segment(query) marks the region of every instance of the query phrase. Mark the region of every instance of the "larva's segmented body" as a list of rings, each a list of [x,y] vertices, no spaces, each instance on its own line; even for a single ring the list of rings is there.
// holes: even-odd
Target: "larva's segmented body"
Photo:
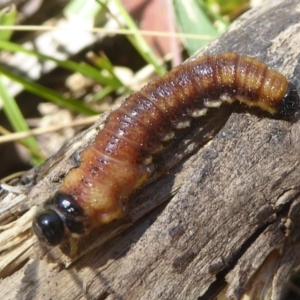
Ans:
[[[51,245],[58,245],[66,235],[74,233],[79,234],[123,216],[128,197],[135,190],[150,176],[152,171],[151,162],[153,156],[163,149],[163,144],[174,137],[176,130],[189,126],[191,119],[205,115],[208,109],[212,107],[218,107],[224,102],[233,102],[237,100],[251,106],[256,106],[272,114],[278,114],[284,117],[292,116],[299,104],[299,98],[295,89],[291,89],[285,77],[277,72],[269,69],[265,64],[251,58],[239,56],[233,52],[212,56],[204,56],[177,67],[163,77],[152,81],[140,91],[128,97],[118,110],[111,113],[107,119],[104,127],[98,134],[93,144],[86,148],[82,153],[80,167],[70,171],[56,194],[44,204],[44,210],[37,215],[33,223],[35,231],[39,237],[45,239]]]

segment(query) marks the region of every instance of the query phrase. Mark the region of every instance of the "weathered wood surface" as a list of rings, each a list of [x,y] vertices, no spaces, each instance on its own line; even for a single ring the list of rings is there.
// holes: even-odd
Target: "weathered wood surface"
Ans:
[[[132,197],[129,215],[133,224],[123,222],[127,229],[120,234],[114,234],[122,224],[110,225],[99,233],[100,246],[76,259],[68,259],[57,249],[50,251],[44,258],[34,254],[22,268],[0,282],[2,299],[116,299],[198,299],[211,299],[216,295],[239,299],[246,293],[253,299],[282,299],[284,286],[293,268],[300,264],[299,245],[299,216],[300,126],[299,115],[291,122],[272,119],[261,113],[238,108],[226,122],[229,113],[227,107],[215,111],[215,120],[206,125],[200,124],[189,131],[186,137],[174,145],[160,158],[161,166],[170,171],[148,185]],[[296,0],[268,1],[264,6],[247,13],[236,22],[227,33],[207,48],[204,52],[213,54],[218,52],[235,51],[242,55],[250,55],[281,71],[299,88],[300,71],[300,3]],[[35,205],[44,200],[58,188],[59,180],[74,163],[70,156],[90,143],[101,121],[78,137],[42,166],[34,171],[27,180],[28,190],[28,200],[3,212],[1,219],[6,218],[9,213]],[[217,126],[224,126],[211,142],[199,149],[199,137],[212,135]],[[269,294],[256,294],[263,289],[258,284],[266,285]],[[82,250],[86,250],[91,243],[85,240]],[[117,235],[105,243],[108,235]],[[68,265],[67,270],[62,266],[62,262]],[[52,255],[53,263],[48,260]]]

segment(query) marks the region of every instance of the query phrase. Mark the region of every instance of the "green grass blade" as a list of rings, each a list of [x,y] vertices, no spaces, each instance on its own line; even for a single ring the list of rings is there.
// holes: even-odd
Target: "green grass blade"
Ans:
[[[56,104],[72,110],[76,112],[83,113],[89,115],[93,115],[98,113],[96,111],[83,104],[78,101],[69,99],[54,91],[36,83],[28,81],[21,77],[11,72],[0,66],[0,73],[6,76],[12,80],[17,82],[21,84],[25,89],[35,94],[52,102]]]
[[[116,88],[119,88],[119,86],[112,78],[102,75],[100,71],[96,68],[92,66],[85,63],[77,63],[69,60],[61,61],[49,56],[40,53],[33,50],[28,50],[21,46],[11,42],[5,41],[0,41],[0,49],[12,52],[21,52],[30,55],[34,56],[38,59],[43,60],[47,60],[55,62],[59,66],[68,70],[81,73],[83,75],[91,78],[103,85],[111,85]]]
[[[76,20],[80,20],[80,22],[88,24],[94,24],[92,25],[98,24],[104,21],[106,17],[105,15],[105,11],[101,5],[95,0],[71,0],[66,6],[63,11],[63,13],[68,19],[72,20],[72,18],[76,18]],[[104,1],[108,2],[108,0]]]
[[[135,48],[144,59],[146,62],[153,65],[158,75],[163,75],[166,71],[162,64],[161,60],[156,57],[156,56],[147,43],[142,35],[138,32],[139,30],[132,18],[119,0],[114,0],[119,12],[121,15],[128,29],[136,31],[136,33],[132,35],[127,35],[128,40],[132,43]],[[101,4],[104,5],[100,0],[97,1]]]
[[[231,1],[225,0],[205,0],[206,5],[209,7],[216,7],[216,5],[219,9],[220,13],[224,15],[232,13],[233,11],[238,10],[243,7],[247,5],[247,2],[249,5],[249,0],[229,0]],[[203,0],[200,1],[204,2],[203,1]]]
[[[108,86],[104,87],[99,91],[100,92],[95,93],[90,101],[90,103],[98,102],[99,101],[103,99],[114,91],[112,87]]]
[[[4,8],[4,9],[0,11],[0,25],[5,26],[13,25],[15,22],[17,15],[16,7],[14,5],[10,8]],[[0,40],[9,40],[13,32],[12,30],[1,30],[0,33]]]
[[[212,36],[212,40],[216,38],[219,34],[205,13],[200,7],[196,0],[173,0],[174,9],[177,21],[178,24],[182,32],[186,33],[204,35]],[[211,41],[205,40],[199,40],[185,39],[185,45],[187,50],[190,55],[192,54],[210,42]]]
[[[10,96],[4,84],[1,75],[0,77],[0,97],[3,103],[3,109],[7,117],[15,131],[28,131],[29,128],[14,98]],[[32,137],[22,140],[24,146],[31,150],[33,163],[36,165],[42,163],[44,159],[41,159],[42,155],[37,153],[39,153],[39,148],[37,143],[35,139]]]
[[[108,58],[104,53],[102,53],[99,55],[97,55],[93,53],[88,56],[91,62],[101,70],[104,70],[109,73],[109,75],[112,81],[114,81],[114,84],[107,85],[106,87],[114,88],[116,91],[116,87],[119,88],[125,87],[124,86],[124,85],[115,73],[114,71],[114,67],[110,60]]]

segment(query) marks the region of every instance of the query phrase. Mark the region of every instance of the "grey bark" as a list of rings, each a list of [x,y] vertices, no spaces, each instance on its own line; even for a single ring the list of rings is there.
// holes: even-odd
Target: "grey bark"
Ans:
[[[198,299],[211,299],[215,296],[239,299],[248,294],[253,299],[283,299],[285,284],[293,269],[299,265],[299,206],[300,125],[298,114],[293,121],[276,120],[256,110],[225,106],[213,112],[212,119],[209,123],[200,122],[166,150],[159,160],[159,170],[168,170],[167,174],[160,172],[142,189],[131,198],[128,218],[115,223],[98,232],[96,236],[81,242],[80,251],[85,254],[71,259],[65,249],[53,249],[44,256],[34,256],[20,269],[0,283],[3,299],[80,299],[84,297],[91,299]],[[300,9],[298,1],[268,1],[263,6],[250,11],[237,20],[227,33],[196,55],[207,53],[211,54],[232,51],[257,58],[286,75],[299,89]],[[92,141],[103,119],[102,117],[97,124],[78,136],[57,154],[27,177],[28,200],[21,204],[23,208],[38,204],[52,194],[59,186],[59,179],[74,165],[73,152],[79,152]],[[203,145],[203,141],[212,137],[220,129],[210,144]],[[261,286],[267,287],[264,295]],[[8,217],[4,212],[1,219]]]

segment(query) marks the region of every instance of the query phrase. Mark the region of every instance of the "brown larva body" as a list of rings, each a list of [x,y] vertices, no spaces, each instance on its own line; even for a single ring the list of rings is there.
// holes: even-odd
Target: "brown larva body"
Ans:
[[[118,110],[111,113],[107,119],[104,127],[98,134],[94,142],[81,153],[81,166],[69,172],[56,195],[46,202],[44,216],[54,211],[55,223],[57,214],[64,224],[58,227],[62,237],[57,238],[47,232],[48,222],[43,222],[43,212],[38,215],[34,223],[34,228],[37,234],[53,245],[59,244],[66,231],[78,233],[87,232],[87,227],[93,228],[123,216],[128,197],[135,190],[150,176],[153,169],[151,165],[152,156],[162,150],[164,142],[173,138],[175,130],[189,126],[192,117],[202,117],[210,107],[218,107],[224,102],[231,102],[238,100],[250,106],[257,106],[272,114],[280,113],[288,115],[293,114],[295,109],[298,105],[298,96],[294,90],[288,93],[288,82],[284,76],[275,71],[268,69],[266,65],[254,59],[240,56],[234,53],[226,53],[213,56],[204,56],[177,67],[163,77],[152,81],[140,91],[128,97]],[[69,203],[66,207],[64,200]]]

